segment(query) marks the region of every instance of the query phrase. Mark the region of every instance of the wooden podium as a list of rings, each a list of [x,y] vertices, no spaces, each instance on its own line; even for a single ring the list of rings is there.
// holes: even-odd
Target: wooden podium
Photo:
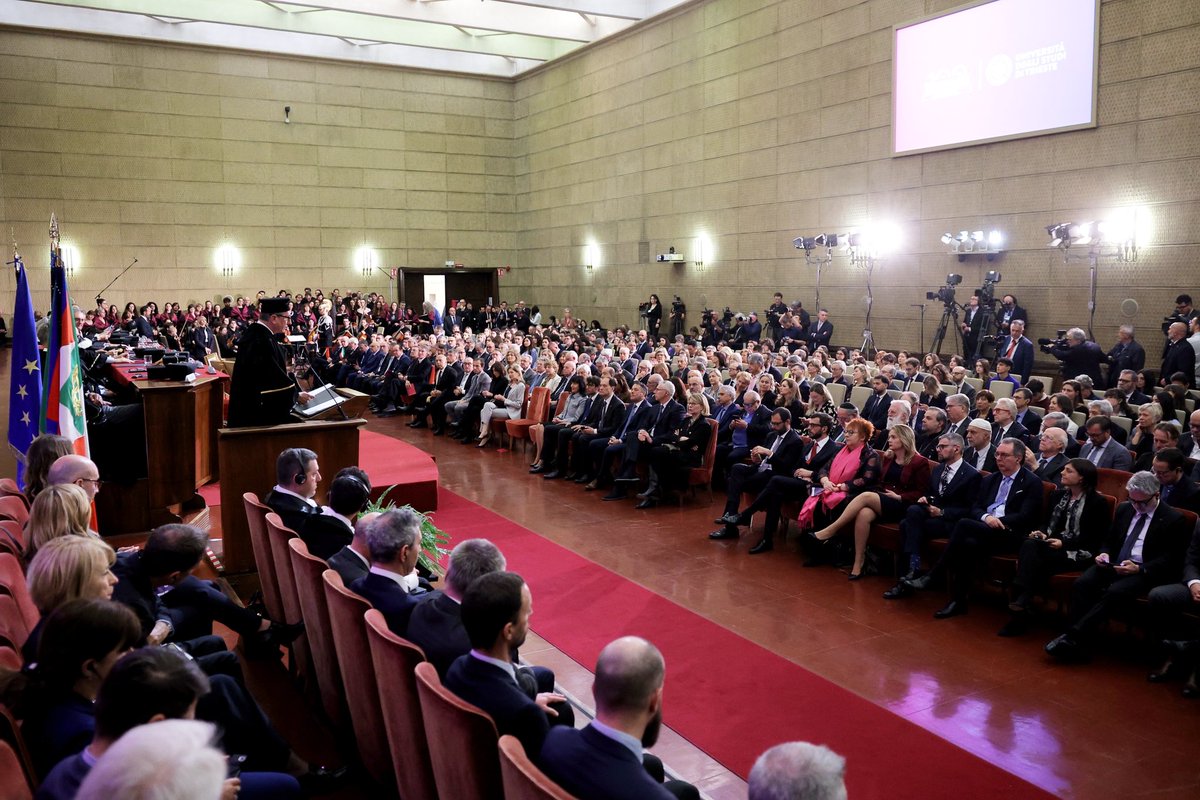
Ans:
[[[147,380],[134,364],[113,366],[118,381],[132,386],[142,401],[149,477],[129,484],[112,483],[97,495],[97,514],[103,535],[144,531],[163,524],[180,521],[184,513],[205,508],[205,502],[195,490],[220,477],[217,459],[217,432],[223,424],[223,392],[229,377],[220,373],[212,375],[199,371],[192,381]]]
[[[343,467],[359,465],[359,429],[367,424],[362,418],[336,421],[313,421],[264,427],[224,428],[218,432],[223,560],[226,572],[232,574],[250,572],[256,570],[242,495],[248,491],[261,498],[276,484],[275,468],[277,457],[285,449],[295,447],[306,448],[316,452],[322,477],[317,494],[318,503],[324,499],[335,474]]]

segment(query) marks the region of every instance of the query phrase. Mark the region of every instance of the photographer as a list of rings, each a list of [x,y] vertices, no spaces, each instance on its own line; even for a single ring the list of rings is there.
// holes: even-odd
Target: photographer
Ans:
[[[1191,321],[1200,316],[1200,310],[1194,308],[1191,296],[1185,293],[1177,296],[1175,300],[1176,309],[1174,314],[1164,318],[1162,328],[1164,335],[1168,335],[1171,324],[1177,322],[1181,322],[1190,327]]]
[[[1011,323],[1015,320],[1023,320],[1028,327],[1028,315],[1025,309],[1020,307],[1014,295],[1010,294],[1003,295],[1000,313],[997,319],[997,332],[1001,335],[1010,330]]]
[[[1160,374],[1159,385],[1166,386],[1170,381],[1171,376],[1178,372],[1182,372],[1188,379],[1188,388],[1196,388],[1195,351],[1188,340],[1188,325],[1181,321],[1177,321],[1170,324],[1167,332],[1168,340],[1164,348]]]
[[[686,311],[686,304],[683,303],[679,295],[674,295],[670,316],[671,324],[671,336],[675,337],[683,334],[685,329]]]
[[[1105,354],[1096,343],[1087,341],[1086,333],[1081,328],[1073,328],[1065,332],[1065,336],[1057,340],[1042,339],[1038,340],[1042,350],[1048,353],[1060,361],[1060,373],[1065,378],[1072,378],[1077,375],[1086,374],[1097,384],[1101,382],[1100,365],[1105,359]]]
[[[778,342],[782,335],[783,326],[782,321],[783,316],[788,313],[789,309],[787,305],[783,302],[783,296],[781,292],[776,292],[773,296],[773,301],[766,311],[770,332],[770,338]]]

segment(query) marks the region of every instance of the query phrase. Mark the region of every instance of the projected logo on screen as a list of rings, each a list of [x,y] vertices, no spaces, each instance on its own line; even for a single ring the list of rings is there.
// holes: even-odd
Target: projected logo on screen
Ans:
[[[894,46],[893,125],[893,150],[899,154],[1094,125],[1096,0],[996,0],[896,29]]]

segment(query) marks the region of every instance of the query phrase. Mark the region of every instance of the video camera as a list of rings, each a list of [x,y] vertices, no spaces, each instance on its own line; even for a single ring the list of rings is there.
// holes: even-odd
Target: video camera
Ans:
[[[945,285],[935,291],[930,292],[926,292],[926,300],[939,300],[947,306],[954,304],[956,291],[955,287],[962,283],[963,277],[959,274],[952,273],[947,275]]]
[[[1038,343],[1040,348],[1043,352],[1050,353],[1053,348],[1063,348],[1067,347],[1066,333],[1066,329],[1056,330],[1056,338],[1052,340],[1047,338],[1039,338]]]
[[[1183,323],[1186,326],[1190,326],[1190,319],[1182,314],[1175,313],[1164,317],[1161,328],[1165,337],[1168,334],[1170,326],[1177,322]]]

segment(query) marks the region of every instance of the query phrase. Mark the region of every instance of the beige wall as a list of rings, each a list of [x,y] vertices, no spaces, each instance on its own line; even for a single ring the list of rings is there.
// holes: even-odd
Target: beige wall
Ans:
[[[954,0],[710,0],[591,48],[515,83],[117,41],[0,31],[0,217],[13,227],[29,260],[42,255],[50,210],[84,254],[77,295],[93,293],[135,255],[141,261],[109,296],[207,298],[226,290],[211,264],[213,248],[226,238],[244,247],[247,269],[229,288],[364,285],[350,265],[353,249],[366,240],[381,249],[385,263],[430,267],[452,257],[470,264],[515,267],[500,283],[503,297],[538,302],[547,315],[568,304],[579,317],[631,323],[645,294],[678,292],[697,316],[701,304],[762,309],[775,289],[812,305],[815,274],[791,244],[793,237],[888,219],[901,225],[906,245],[876,269],[873,325],[879,345],[917,346],[917,304],[952,271],[965,274],[964,287],[977,287],[988,264],[975,258],[960,265],[937,241],[943,231],[999,227],[1010,236],[1009,252],[993,265],[1031,313],[1034,337],[1086,321],[1087,266],[1046,249],[1045,224],[1102,215],[1117,205],[1143,203],[1155,215],[1155,243],[1136,264],[1101,263],[1097,335],[1105,343],[1125,297],[1142,304],[1135,322],[1154,327],[1179,289],[1195,289],[1200,245],[1200,4],[1190,0],[1110,0],[1103,5],[1098,129],[903,158],[889,158],[890,27],[959,4]],[[821,298],[835,316],[839,341],[854,342],[863,323],[864,270],[840,256],[824,271]],[[713,242],[703,266],[639,263],[639,242],[648,242],[651,257],[673,245],[694,260],[701,232]],[[600,266],[584,270],[584,245],[599,245]],[[931,338],[940,306],[927,309],[926,342]],[[10,303],[12,278],[2,278],[0,302]],[[282,124],[283,105],[293,107],[293,124]]]
[[[500,81],[120,41],[0,31],[0,217],[6,254],[11,225],[30,268],[38,305],[48,304],[46,254],[50,212],[57,212],[65,241],[77,244],[83,264],[71,286],[74,297],[87,301],[135,257],[140,261],[108,294],[109,301],[210,299],[228,291],[311,287],[387,288],[387,276],[377,273],[367,280],[353,266],[353,252],[365,243],[376,247],[384,265],[439,266],[450,257],[471,265],[512,261],[514,249],[512,175],[512,84]],[[213,250],[225,240],[241,248],[244,268],[227,282],[213,266]],[[1,282],[6,310],[11,305],[11,276]],[[283,124],[284,106],[291,106],[291,124]]]
[[[997,227],[1009,233],[1011,250],[992,266],[1004,274],[999,291],[1013,291],[1030,313],[1035,338],[1086,320],[1087,267],[1048,250],[1044,225],[1093,218],[1118,205],[1144,203],[1154,214],[1157,244],[1136,264],[1101,263],[1097,334],[1106,343],[1122,299],[1132,297],[1142,305],[1137,321],[1155,327],[1182,284],[1197,290],[1200,229],[1200,4],[1192,0],[1111,0],[1103,5],[1098,129],[902,158],[889,157],[891,25],[961,4],[961,0],[713,0],[522,80],[515,87],[520,264],[507,283],[520,294],[537,294],[543,309],[569,303],[579,316],[636,321],[636,303],[652,290],[667,298],[675,286],[687,304],[763,309],[777,289],[812,306],[815,271],[791,245],[792,238],[882,220],[899,222],[906,240],[901,252],[876,268],[873,323],[877,344],[917,347],[917,304],[952,271],[965,275],[964,287],[977,287],[989,265],[976,257],[960,265],[938,242],[942,232]],[[832,311],[841,342],[854,341],[863,325],[864,270],[839,256],[823,273],[821,299]],[[709,235],[717,252],[702,267],[638,263],[638,241],[648,239],[652,256],[673,246],[693,259],[699,232]],[[582,269],[584,244],[597,241],[605,263],[591,274]],[[926,342],[930,342],[941,307],[927,309]]]

